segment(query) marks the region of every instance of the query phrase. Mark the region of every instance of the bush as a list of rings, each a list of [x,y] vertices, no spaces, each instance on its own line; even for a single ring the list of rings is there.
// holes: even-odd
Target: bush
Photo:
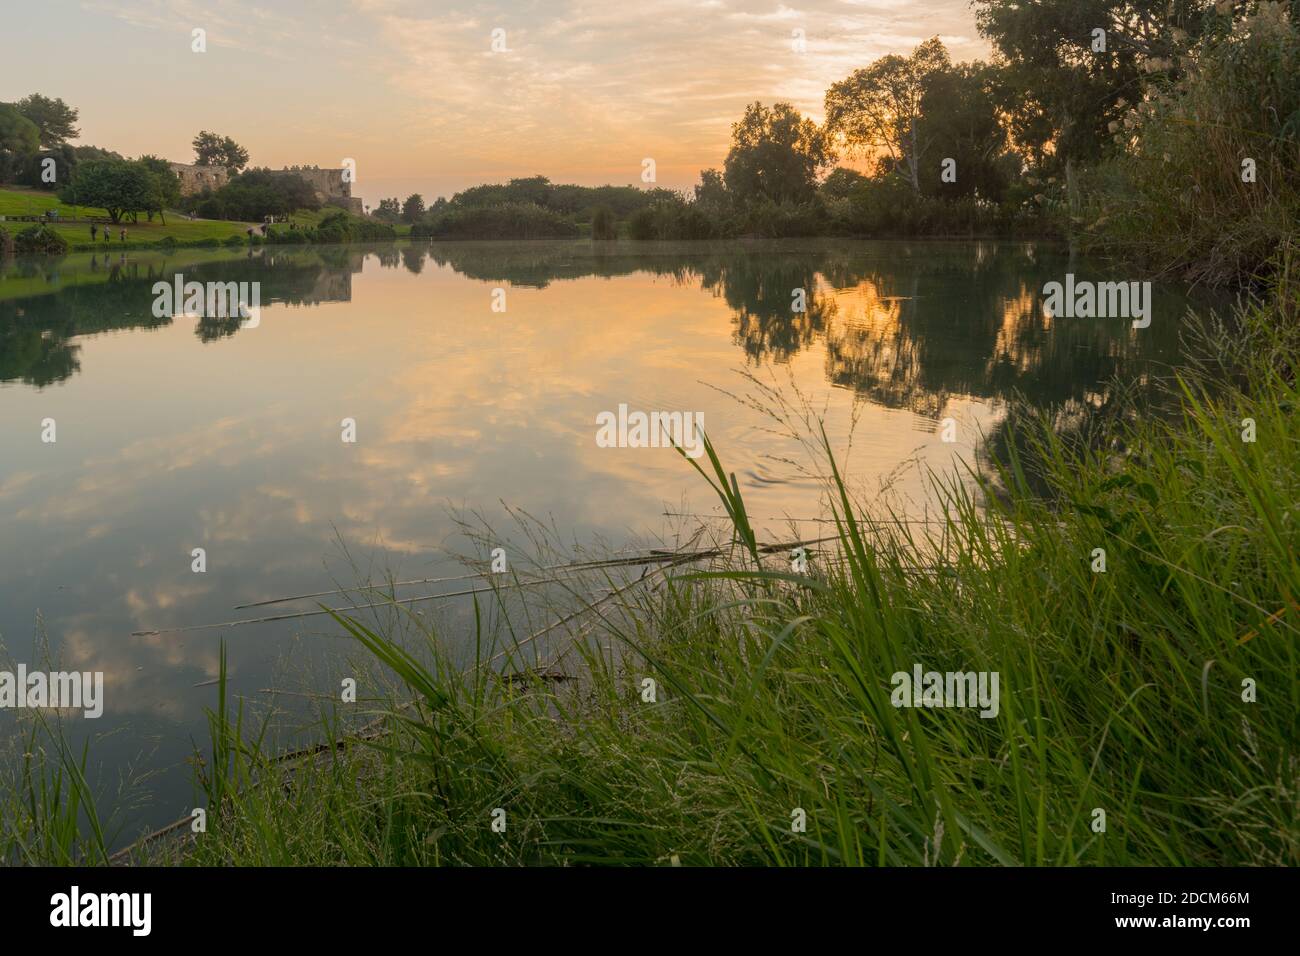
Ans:
[[[1024,186],[1009,190],[1007,200],[999,204],[974,195],[950,198],[919,195],[903,180],[895,176],[862,180],[850,190],[847,197],[829,199],[826,204],[827,214],[836,232],[849,235],[875,237],[946,236],[982,236],[1024,233],[1040,236],[1059,235],[1061,225],[1050,215],[1054,205],[1026,194]]]
[[[259,169],[251,169],[237,175],[215,192],[207,192],[195,204],[195,208],[203,218],[243,221],[259,221],[270,215],[280,216],[301,209],[317,209],[321,207],[314,189],[298,173]]]
[[[314,230],[306,229],[287,229],[280,230],[272,228],[268,230],[265,240],[266,244],[303,244],[317,241]]]
[[[221,202],[216,198],[212,196],[208,196],[197,203],[195,210],[196,215],[200,218],[217,220],[224,219],[224,208]]]
[[[696,204],[676,199],[663,199],[635,211],[628,219],[628,233],[631,238],[641,240],[710,239],[721,237],[729,233],[724,224],[710,217]]]
[[[739,234],[769,238],[786,238],[825,235],[830,221],[824,205],[817,201],[798,203],[788,201],[779,203],[767,198],[751,201],[742,208],[734,228]]]
[[[591,222],[593,240],[609,240],[617,238],[617,224],[612,211],[606,206],[599,206],[593,212]]]
[[[350,215],[340,209],[323,217],[308,241],[323,243],[340,243],[354,241],[387,240],[396,238],[396,230],[390,225]]]
[[[1197,66],[1134,108],[1114,129],[1125,152],[1084,179],[1084,246],[1155,269],[1178,271],[1190,279],[1218,283],[1257,273],[1283,240],[1295,234],[1300,216],[1300,29],[1275,5],[1262,5],[1258,14],[1229,27],[1225,21],[1208,41]],[[1243,182],[1243,162],[1253,160],[1255,182]]]
[[[446,211],[428,216],[423,223],[417,223],[412,229],[412,238],[469,239],[521,239],[572,238],[580,234],[577,225],[560,214],[533,203],[521,202],[506,202],[497,205],[473,207],[454,207]]]
[[[245,238],[238,235],[233,235],[226,238],[223,243],[226,247],[238,247],[245,244]]]
[[[65,255],[68,250],[68,241],[45,225],[32,225],[18,232],[14,239],[14,251],[19,255]]]

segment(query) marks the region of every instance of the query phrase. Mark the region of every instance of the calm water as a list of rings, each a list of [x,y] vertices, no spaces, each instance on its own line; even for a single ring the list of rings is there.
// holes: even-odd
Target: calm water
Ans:
[[[616,547],[679,527],[665,512],[716,510],[707,488],[672,450],[598,448],[596,414],[618,409],[698,411],[758,517],[817,514],[817,486],[791,462],[803,459],[798,444],[750,402],[766,385],[817,409],[864,495],[890,481],[894,495],[919,507],[924,500],[915,465],[946,466],[996,430],[1005,400],[1016,391],[1039,403],[1096,401],[1109,377],[1149,375],[1174,358],[1185,300],[1178,290],[1157,286],[1152,325],[1135,331],[1127,320],[1048,319],[1039,290],[1071,270],[1080,278],[1114,278],[1053,248],[1023,244],[794,241],[762,244],[620,244],[598,251],[588,243],[473,244],[68,257],[56,265],[9,263],[0,274],[0,631],[5,663],[35,663],[34,636],[43,632],[63,666],[106,672],[106,712],[98,721],[73,720],[72,733],[111,734],[94,751],[110,782],[128,764],[156,770],[149,803],[131,821],[162,823],[189,812],[189,740],[206,738],[202,717],[214,691],[193,686],[216,675],[219,631],[132,637],[133,631],[239,619],[235,604],[329,588],[381,570],[418,578],[462,570],[448,554],[472,552],[453,514],[474,511],[502,532],[508,551],[525,546],[504,515],[503,502],[550,522],[571,543]],[[277,681],[286,658],[342,648],[319,618],[240,628],[227,633],[235,692],[252,695]],[[179,272],[188,280],[261,282],[261,324],[153,317],[153,283]],[[941,443],[938,423],[949,416],[958,423],[958,442]],[[206,548],[207,573],[191,572],[191,549]],[[342,419],[356,419],[356,443],[340,441]],[[807,313],[790,311],[795,287],[807,291]],[[40,440],[46,418],[56,420],[57,442]],[[770,535],[788,537],[780,520],[765,520]],[[505,290],[505,312],[492,311],[497,288]],[[12,714],[0,713],[0,733],[12,729]]]

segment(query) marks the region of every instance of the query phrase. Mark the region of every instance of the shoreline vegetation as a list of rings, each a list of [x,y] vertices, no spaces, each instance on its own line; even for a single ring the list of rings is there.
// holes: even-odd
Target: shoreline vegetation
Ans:
[[[703,529],[708,559],[665,564],[634,587],[611,566],[588,569],[588,588],[572,587],[545,634],[490,627],[484,608],[467,665],[434,623],[402,606],[332,616],[372,668],[361,708],[316,701],[317,744],[286,759],[266,713],[226,693],[225,647],[208,743],[196,757],[196,804],[207,812],[201,837],[187,824],[118,852],[89,782],[90,750],[73,753],[55,722],[34,721],[15,761],[0,761],[0,861],[31,864],[334,865],[973,865],[1295,866],[1300,863],[1300,427],[1300,240],[1300,34],[1286,4],[1197,4],[1094,73],[1077,64],[1086,39],[1061,63],[1044,56],[1044,30],[1070,34],[1068,4],[1046,3],[1031,23],[1017,3],[979,3],[979,28],[994,42],[1004,72],[951,63],[931,44],[860,71],[828,92],[828,126],[849,138],[891,137],[867,108],[886,80],[912,77],[972,118],[1010,76],[1039,93],[1009,118],[1040,195],[1023,221],[1056,221],[1065,236],[1130,268],[1244,289],[1231,315],[1188,315],[1184,364],[1142,388],[1162,400],[1159,415],[1134,398],[1085,417],[1013,403],[1001,436],[965,474],[931,475],[939,522],[920,525],[858,497],[807,409],[776,409],[780,421],[801,423],[809,470],[823,476],[828,525],[801,568],[757,538],[723,446],[681,464],[712,486],[728,523]],[[800,197],[766,173],[795,169],[786,183],[831,183],[814,176],[827,149],[804,119],[779,107],[751,109],[735,131],[728,170],[705,178],[693,199],[660,197],[637,211],[589,211],[594,239],[645,230],[649,238],[682,238],[718,227],[799,235],[815,205],[903,228],[940,228],[919,183],[923,154],[896,149],[871,177],[837,176],[843,197]],[[420,213],[412,238],[531,237],[578,226],[553,205],[562,186],[526,179]],[[946,709],[896,705],[890,675],[923,672],[998,674],[999,707]],[[936,202],[962,223],[993,214],[976,196]],[[892,130],[895,147],[942,122],[920,112]],[[769,192],[734,206],[745,182]]]

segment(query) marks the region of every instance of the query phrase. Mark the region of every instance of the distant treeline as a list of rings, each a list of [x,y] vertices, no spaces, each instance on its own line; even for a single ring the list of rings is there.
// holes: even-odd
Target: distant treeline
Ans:
[[[434,203],[412,226],[411,237],[445,239],[629,238],[639,240],[696,239],[953,234],[965,235],[1053,234],[1056,224],[1037,209],[982,201],[977,197],[914,197],[904,184],[887,179],[878,181],[842,167],[814,186],[803,200],[729,191],[722,180],[710,177],[690,195],[668,189],[554,184],[542,176],[514,179],[505,184],[479,186]]]
[[[413,221],[412,236],[448,239],[539,238],[568,238],[591,233],[597,238],[615,238],[615,224],[659,203],[674,203],[682,201],[678,193],[664,188],[643,189],[633,186],[585,186],[551,183],[545,176],[512,179],[506,184],[479,185],[456,194],[449,200],[441,197]],[[413,204],[408,198],[404,211]]]

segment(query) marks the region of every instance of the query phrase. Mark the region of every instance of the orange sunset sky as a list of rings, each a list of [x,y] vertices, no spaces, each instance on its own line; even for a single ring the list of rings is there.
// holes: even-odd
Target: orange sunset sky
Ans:
[[[421,192],[428,201],[473,184],[542,173],[555,182],[639,184],[642,159],[655,159],[658,185],[679,188],[692,186],[701,168],[722,165],[732,124],[750,101],[788,100],[819,121],[826,86],[888,52],[906,53],[926,37],[939,34],[956,60],[988,57],[966,0],[684,0],[447,3],[424,0],[46,0],[10,3],[6,5],[0,102],[35,92],[60,97],[81,111],[79,144],[94,144],[131,156],[152,153],[177,161],[192,161],[191,139],[201,128],[232,136],[250,151],[252,165],[339,165],[345,156],[357,160],[356,194],[372,205],[384,196]],[[206,30],[207,52],[191,50],[194,29]],[[505,53],[491,49],[494,30],[504,30]],[[806,52],[795,51],[797,30],[804,31]]]

